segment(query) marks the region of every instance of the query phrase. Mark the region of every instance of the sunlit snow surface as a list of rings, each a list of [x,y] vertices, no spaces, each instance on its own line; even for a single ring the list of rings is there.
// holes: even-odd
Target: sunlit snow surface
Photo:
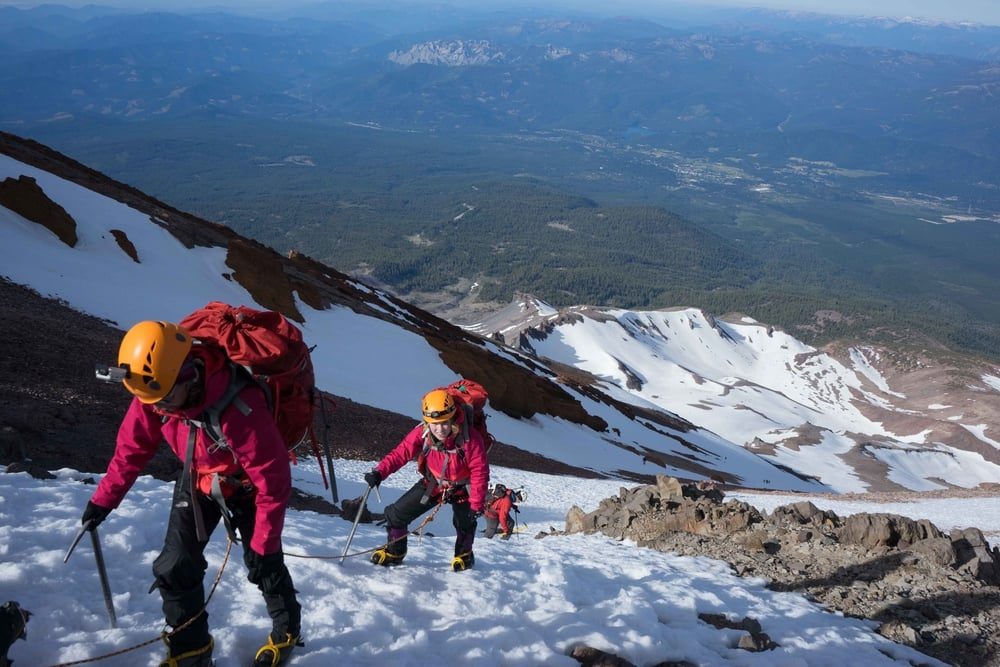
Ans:
[[[764,458],[815,477],[838,492],[866,491],[869,484],[858,476],[843,456],[872,456],[888,467],[887,479],[912,490],[944,489],[937,479],[962,488],[1000,479],[1000,467],[975,453],[929,441],[930,431],[892,432],[863,413],[855,403],[862,399],[882,408],[892,408],[886,395],[898,396],[875,367],[876,351],[860,347],[850,350],[851,368],[786,334],[745,319],[738,324],[712,319],[696,309],[645,312],[605,309],[598,313],[566,318],[530,344],[539,355],[589,371],[605,380],[617,400],[663,409],[709,429],[733,443],[748,446]],[[897,446],[881,445],[858,455],[857,434],[863,434]],[[767,478],[757,486],[779,488],[781,481]],[[761,451],[761,443],[774,446],[772,451]],[[973,427],[965,427],[982,438]]]
[[[377,568],[365,556],[323,560],[287,558],[304,610],[304,646],[291,663],[300,667],[338,665],[578,665],[566,653],[580,643],[611,652],[640,665],[680,659],[703,665],[830,667],[879,665],[942,664],[874,634],[872,623],[825,612],[799,595],[769,591],[762,580],[736,578],[724,562],[665,554],[599,536],[532,538],[538,530],[561,526],[567,509],[575,503],[591,511],[600,499],[617,493],[618,483],[551,476],[494,468],[493,479],[528,490],[519,518],[526,527],[508,542],[480,539],[475,543],[476,567],[460,574],[449,571],[454,537],[449,508],[444,508],[421,539],[412,537],[405,565],[392,569]],[[89,542],[83,541],[67,565],[61,562],[93,486],[78,481],[86,475],[62,469],[57,480],[37,481],[24,474],[0,474],[0,598],[16,600],[33,613],[26,642],[16,642],[9,655],[21,665],[37,667],[114,652],[156,637],[162,628],[159,597],[148,593],[151,564],[160,547],[172,486],[144,476],[100,530],[120,627],[110,630]],[[227,567],[209,610],[218,667],[245,666],[270,628],[262,601],[237,556]],[[290,510],[284,533],[284,548],[291,554],[340,556],[351,525],[339,518]],[[780,648],[753,654],[733,648],[739,632],[718,630],[698,620],[697,613],[723,613],[736,620],[753,616]],[[336,461],[342,498],[360,494],[363,486],[358,481],[371,462]],[[159,643],[96,664],[121,667],[155,665],[163,652]],[[383,502],[389,503],[414,481],[417,472],[406,467],[382,483]],[[383,528],[361,524],[350,552],[374,548],[384,541]],[[316,469],[305,461],[292,471],[297,487],[323,494]],[[208,549],[208,584],[219,569],[225,546],[224,530],[218,529]]]

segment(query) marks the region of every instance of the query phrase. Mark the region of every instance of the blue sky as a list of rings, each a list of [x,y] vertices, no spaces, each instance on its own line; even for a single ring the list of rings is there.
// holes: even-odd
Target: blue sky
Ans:
[[[1000,24],[1000,2],[996,0],[882,0],[876,3],[869,0],[729,0],[717,3],[722,5],[770,7],[837,14],[926,17],[960,21],[971,21],[994,24]]]

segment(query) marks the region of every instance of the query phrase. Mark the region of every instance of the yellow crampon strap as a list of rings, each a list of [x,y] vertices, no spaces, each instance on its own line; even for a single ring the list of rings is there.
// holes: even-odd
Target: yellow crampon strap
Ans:
[[[183,660],[205,654],[211,654],[214,646],[214,638],[210,638],[208,644],[202,647],[174,656],[169,656],[159,663],[159,667],[179,667],[181,659]],[[169,651],[169,644],[165,635],[163,639],[167,645]]]
[[[372,554],[371,559],[374,564],[383,565],[391,564],[393,560],[401,560],[404,556],[391,553],[385,548],[375,550]]]
[[[465,553],[457,555],[453,558],[451,564],[453,571],[460,571],[468,569],[467,560],[466,560],[471,554],[471,552],[465,552]]]
[[[294,647],[302,645],[299,637],[286,634],[285,640],[277,643],[274,642],[269,633],[267,643],[258,650],[255,656],[256,665],[269,664],[269,667],[276,667],[291,651]],[[269,659],[271,663],[262,663],[262,658]]]

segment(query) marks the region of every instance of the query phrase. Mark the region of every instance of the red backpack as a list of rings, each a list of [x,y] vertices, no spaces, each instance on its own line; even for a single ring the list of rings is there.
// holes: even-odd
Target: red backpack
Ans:
[[[475,381],[464,378],[440,389],[444,389],[463,410],[465,416],[462,427],[462,443],[469,437],[467,429],[471,426],[476,429],[482,437],[487,454],[496,440],[487,430],[486,419],[484,408],[489,397],[487,392],[483,386]]]
[[[178,323],[202,344],[215,346],[223,351],[233,365],[230,385],[219,401],[207,409],[203,416],[204,428],[210,438],[221,446],[228,446],[221,432],[220,416],[249,382],[257,382],[264,390],[279,432],[289,450],[289,457],[295,462],[295,449],[310,435],[324,484],[329,485],[312,427],[318,395],[309,348],[305,345],[300,329],[278,312],[256,310],[245,306],[235,307],[219,302],[211,302],[188,316]],[[328,456],[327,461],[332,473],[332,463]]]

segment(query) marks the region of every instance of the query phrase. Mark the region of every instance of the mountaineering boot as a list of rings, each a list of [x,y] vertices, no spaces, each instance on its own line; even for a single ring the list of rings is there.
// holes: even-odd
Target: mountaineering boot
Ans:
[[[214,645],[214,639],[210,637],[208,643],[201,647],[192,650],[174,654],[168,650],[169,655],[159,663],[159,667],[212,667],[213,663],[212,658],[212,653]]]
[[[461,554],[457,554],[452,560],[451,563],[453,571],[457,572],[465,570],[472,567],[474,564],[475,560],[473,552],[469,551]]]
[[[273,633],[268,635],[268,642],[258,650],[253,663],[253,667],[276,667],[281,664],[285,663],[292,651],[297,646],[304,646],[300,636],[296,636],[286,633],[284,639],[278,642],[274,641]]]
[[[371,562],[374,564],[386,567],[400,565],[404,556],[393,554],[384,547],[373,552],[371,558]]]
[[[371,559],[372,563],[383,566],[393,566],[401,564],[407,552],[407,544],[408,528],[387,528],[387,544],[373,553]]]
[[[451,562],[453,571],[456,572],[466,570],[474,565],[473,545],[475,537],[475,525],[473,524],[472,530],[464,531],[459,531],[456,536],[454,551],[455,556]]]

